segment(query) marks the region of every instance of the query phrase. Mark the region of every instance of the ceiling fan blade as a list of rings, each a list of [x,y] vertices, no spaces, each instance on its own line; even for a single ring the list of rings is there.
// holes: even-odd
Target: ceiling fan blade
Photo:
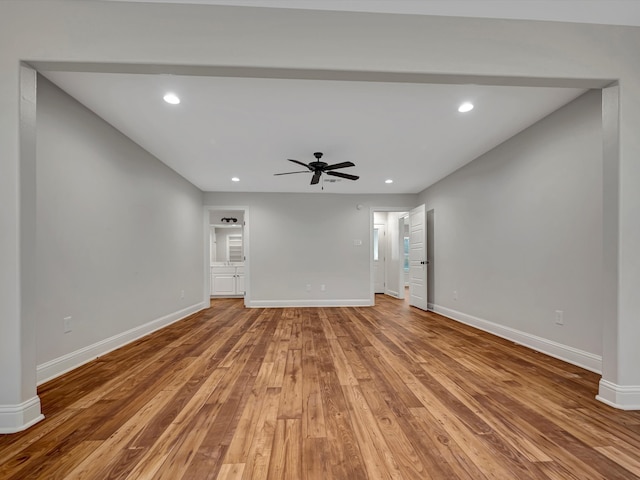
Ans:
[[[323,168],[323,170],[328,171],[326,170],[331,170],[349,167],[355,166],[355,164],[349,161],[340,163],[337,164],[329,165]]]
[[[359,176],[352,175],[340,172],[334,172],[328,171],[330,172],[326,172],[327,175],[334,176],[351,180],[358,180]]]
[[[310,184],[313,185],[318,183],[322,173],[321,171],[317,170],[315,172]]]
[[[287,159],[292,162],[300,165],[305,167],[310,170],[312,170],[312,168],[308,165],[300,161],[293,159]]]
[[[285,175],[301,173],[307,173],[310,171],[306,170],[305,171],[301,171],[291,172],[280,173],[274,174],[274,176]]]

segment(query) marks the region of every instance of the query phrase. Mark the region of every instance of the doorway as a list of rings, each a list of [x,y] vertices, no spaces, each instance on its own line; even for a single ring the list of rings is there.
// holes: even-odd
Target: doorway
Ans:
[[[246,208],[222,208],[208,207],[206,212],[207,234],[206,243],[207,247],[206,262],[206,293],[209,298],[239,298],[244,297],[246,306],[248,302],[249,269],[248,264],[249,259],[248,224],[248,212]]]
[[[405,219],[408,214],[407,209],[392,208],[384,209],[375,207],[372,211],[371,224],[371,305],[375,304],[375,294],[385,294],[397,298],[404,299],[405,293],[405,273],[404,269],[405,257],[404,249],[405,241]]]
[[[385,208],[371,208],[371,249],[370,288],[371,305],[375,305],[375,293],[381,293],[401,299],[408,297],[409,304],[424,310],[433,309],[435,290],[435,259],[434,224],[435,214],[433,209],[426,211],[425,204],[413,209]],[[384,255],[381,254],[379,236],[383,227],[386,234],[384,242]],[[384,270],[384,288],[379,284]]]

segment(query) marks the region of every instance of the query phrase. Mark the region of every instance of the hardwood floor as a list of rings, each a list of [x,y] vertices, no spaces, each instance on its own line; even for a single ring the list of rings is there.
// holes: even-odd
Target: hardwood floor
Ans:
[[[24,433],[0,436],[0,479],[350,479],[608,479],[640,479],[640,412],[620,412],[595,401],[599,376],[433,314],[410,308],[403,301],[379,295],[374,308],[322,308],[244,309],[240,299],[215,299],[211,308],[120,349],[42,386],[39,390],[46,419]]]

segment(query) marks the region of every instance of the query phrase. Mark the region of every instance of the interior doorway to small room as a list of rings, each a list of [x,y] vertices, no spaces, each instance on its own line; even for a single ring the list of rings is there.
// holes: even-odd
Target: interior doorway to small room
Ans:
[[[425,206],[421,205],[411,211],[381,210],[373,210],[373,217],[371,275],[372,303],[375,303],[375,294],[383,294],[408,301],[410,305],[426,310],[433,309],[435,290],[434,276],[435,276],[434,210],[425,211]]]
[[[409,247],[408,226],[408,211],[373,211],[372,251],[372,283],[373,293],[380,293],[403,299],[405,298],[405,288],[408,284],[409,265],[408,260]]]
[[[227,210],[215,209],[209,209],[209,253],[208,257],[209,283],[209,292],[211,297],[223,298],[236,297],[244,297],[246,293],[247,278],[248,268],[247,270],[246,218],[245,211],[232,209]]]

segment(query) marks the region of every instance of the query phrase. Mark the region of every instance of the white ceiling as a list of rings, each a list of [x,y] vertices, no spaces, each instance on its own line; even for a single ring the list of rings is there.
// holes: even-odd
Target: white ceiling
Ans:
[[[348,193],[417,193],[582,94],[583,89],[468,85],[448,85],[344,81],[70,72],[43,72],[45,76],[180,174],[204,191],[317,192],[324,186],[325,192]],[[567,12],[567,5],[632,5],[638,14],[640,2],[540,0],[532,1],[392,0],[367,1],[295,0],[295,7],[371,11],[392,11],[400,13],[445,14],[470,16],[501,16],[490,12],[513,12],[504,4],[521,4],[522,17],[502,15],[503,18],[538,18],[528,14],[532,3],[538,4],[538,12]],[[341,171],[361,176],[357,182],[346,180],[310,186],[310,173],[280,176],[272,174],[302,170],[286,158],[311,162],[315,151],[322,151],[328,163],[351,161],[357,165]],[[173,1],[176,3],[201,3],[290,7],[294,2],[283,0],[242,0],[228,1],[206,0]],[[172,107],[161,100],[166,91],[176,92],[183,102]],[[457,113],[457,106],[464,101],[472,101],[477,107],[468,114]],[[584,21],[589,8],[574,9],[576,21]],[[593,19],[615,23],[599,11]],[[484,15],[478,15],[478,4],[485,4]],[[627,12],[626,20],[640,19]],[[394,184],[384,184],[386,178],[394,179]],[[233,176],[240,177],[240,182],[231,182]],[[557,5],[542,8],[541,4]]]
[[[581,94],[579,89],[417,84],[339,81],[63,72],[45,72],[47,77],[133,140],[204,191],[304,192],[324,190],[339,193],[417,193]],[[305,170],[286,159],[290,158],[309,163],[317,150],[323,152],[328,163],[351,161],[357,165],[341,171],[361,176],[357,182],[347,180],[310,186],[311,173],[277,176],[273,173]],[[169,105],[161,99],[168,90],[174,92],[182,99],[180,105]],[[469,114],[459,114],[456,109],[462,101],[471,101],[477,106]],[[383,183],[388,178],[394,179],[393,185]],[[233,176],[239,177],[241,182],[231,182]]]

